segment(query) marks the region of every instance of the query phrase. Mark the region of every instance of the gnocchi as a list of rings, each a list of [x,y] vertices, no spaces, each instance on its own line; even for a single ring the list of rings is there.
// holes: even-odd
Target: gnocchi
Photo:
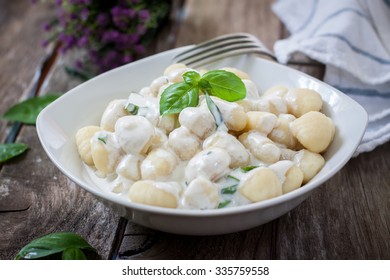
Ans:
[[[235,102],[229,102],[215,96],[210,98],[218,110],[209,109],[205,96],[200,93],[198,106],[184,108],[178,113],[160,116],[160,99],[166,89],[174,83],[183,81],[183,73],[196,70],[198,77],[208,72],[204,69],[194,70],[181,63],[168,66],[161,76],[156,78],[148,85],[130,94],[127,99],[116,99],[109,103],[101,116],[99,125],[91,125],[80,128],[74,136],[78,152],[87,169],[105,181],[108,185],[107,189],[135,203],[168,208],[197,209],[203,210],[238,206],[270,199],[294,191],[314,178],[325,164],[323,155],[335,137],[336,128],[332,120],[322,112],[323,102],[320,94],[313,89],[295,88],[291,89],[282,85],[276,85],[262,93],[254,81],[244,71],[230,67],[223,68],[223,70],[233,73],[242,79],[246,92],[245,98]],[[214,116],[217,110],[219,117]]]

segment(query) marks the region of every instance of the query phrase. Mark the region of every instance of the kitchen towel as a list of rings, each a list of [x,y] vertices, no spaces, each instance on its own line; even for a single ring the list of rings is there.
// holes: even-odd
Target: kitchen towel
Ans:
[[[287,63],[294,52],[300,52],[326,65],[324,81],[347,94],[361,104],[369,114],[369,121],[367,129],[355,154],[371,151],[376,147],[390,140],[390,0],[278,0],[273,5],[272,9],[292,35],[287,38],[276,42],[274,46],[275,55],[280,63]]]

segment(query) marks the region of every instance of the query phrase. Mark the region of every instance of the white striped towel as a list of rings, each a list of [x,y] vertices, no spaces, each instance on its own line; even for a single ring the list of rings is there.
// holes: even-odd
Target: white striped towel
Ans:
[[[280,63],[287,63],[292,53],[300,52],[326,65],[324,81],[332,85],[347,94],[361,104],[366,110],[369,116],[369,121],[367,129],[355,154],[371,151],[376,147],[390,140],[390,0],[279,0],[272,6],[273,10],[291,33],[290,37],[276,42],[274,46],[275,55]]]

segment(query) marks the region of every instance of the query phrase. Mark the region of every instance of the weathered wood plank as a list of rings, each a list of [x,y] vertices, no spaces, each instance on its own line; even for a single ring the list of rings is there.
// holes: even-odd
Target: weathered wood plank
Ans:
[[[184,19],[179,31],[176,46],[179,46],[199,43],[219,35],[236,32],[248,32],[258,37],[271,50],[274,42],[278,39],[280,34],[281,24],[277,17],[271,10],[271,6],[272,0],[265,0],[261,1],[255,0],[238,1],[232,0],[215,0],[211,1],[205,0],[188,0],[187,2]]]
[[[284,259],[390,259],[390,215],[390,176],[388,172],[390,165],[387,159],[390,152],[390,142],[371,152],[363,154],[350,160],[347,164],[339,173],[313,193],[301,206],[280,219],[278,225],[278,246],[277,258]]]
[[[67,231],[79,233],[97,249],[103,258],[107,258],[111,248],[111,243],[114,237],[119,217],[90,194],[77,186],[63,175],[51,162],[46,155],[38,140],[35,127],[31,126],[24,126],[18,140],[28,144],[30,148],[26,154],[5,164],[0,174],[0,188],[1,192],[0,207],[0,227],[1,231],[0,246],[0,259],[12,259],[18,251],[31,240],[52,232]]]
[[[41,43],[44,39],[45,34],[42,31],[40,26],[44,21],[49,19],[53,14],[52,9],[46,5],[32,5],[30,0],[13,0],[15,1],[0,0],[0,69],[3,69],[0,73],[0,116],[2,116],[9,107],[18,102],[28,91],[32,77],[34,76],[35,71],[45,54],[45,50],[41,47]],[[0,122],[0,142],[4,141],[9,123],[1,119]]]
[[[127,228],[119,254],[119,259],[268,259],[272,258],[272,249],[270,245],[271,237],[274,231],[273,222],[250,230],[241,232],[217,236],[196,237],[170,234],[151,230],[131,223]]]

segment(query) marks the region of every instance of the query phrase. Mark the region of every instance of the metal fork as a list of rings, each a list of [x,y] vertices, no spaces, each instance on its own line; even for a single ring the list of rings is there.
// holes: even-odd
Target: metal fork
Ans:
[[[198,67],[224,58],[242,54],[248,54],[253,53],[266,56],[276,61],[276,58],[271,51],[267,49],[263,43],[259,39],[252,35],[247,33],[233,33],[230,34],[219,36],[199,44],[190,49],[176,55],[173,59],[176,63],[183,63],[192,67]]]

